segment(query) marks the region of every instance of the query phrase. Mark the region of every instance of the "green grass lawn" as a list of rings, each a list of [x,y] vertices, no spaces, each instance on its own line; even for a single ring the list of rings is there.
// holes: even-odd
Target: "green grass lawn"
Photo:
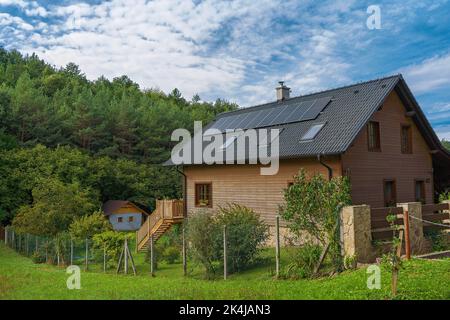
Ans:
[[[160,264],[155,277],[149,277],[148,264],[143,263],[144,255],[139,253],[135,258],[138,266],[138,275],[117,275],[112,271],[104,275],[97,266],[90,271],[81,273],[81,290],[68,290],[66,286],[67,275],[65,269],[43,264],[35,264],[28,258],[21,256],[0,242],[0,299],[390,299],[390,274],[382,270],[382,286],[380,290],[369,290],[366,286],[366,269],[347,271],[337,276],[313,280],[273,280],[270,274],[270,265],[262,263],[258,266],[240,274],[230,276],[228,280],[204,280],[196,270],[188,277],[183,277],[181,264],[172,265]],[[405,263],[405,267],[400,273],[399,293],[398,298],[405,299],[450,299],[450,260],[437,261],[413,260]]]

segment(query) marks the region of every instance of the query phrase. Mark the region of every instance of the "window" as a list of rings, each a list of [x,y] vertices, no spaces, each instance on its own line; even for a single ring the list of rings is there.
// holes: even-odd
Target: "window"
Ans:
[[[196,207],[212,207],[212,184],[210,183],[200,183],[195,185],[195,203]]]
[[[420,202],[423,204],[427,203],[426,202],[425,189],[425,182],[422,180],[416,180],[415,183],[415,200],[416,202]]]
[[[310,127],[306,133],[302,136],[301,141],[306,141],[314,139],[321,130],[324,127],[325,123],[320,123],[322,124],[315,124]]]
[[[128,218],[128,222],[133,222],[134,221],[134,217],[133,216],[129,216]]]
[[[385,206],[388,207],[392,207],[396,206],[397,201],[396,194],[396,185],[395,180],[385,180],[384,183],[384,194]]]
[[[401,152],[405,154],[409,154],[412,153],[412,133],[411,126],[407,125],[402,125],[401,128]]]
[[[118,217],[118,222],[121,223],[123,222],[123,217]]]
[[[377,122],[372,121],[368,123],[368,150],[373,152],[377,152],[381,151],[380,140],[380,130],[379,123]]]

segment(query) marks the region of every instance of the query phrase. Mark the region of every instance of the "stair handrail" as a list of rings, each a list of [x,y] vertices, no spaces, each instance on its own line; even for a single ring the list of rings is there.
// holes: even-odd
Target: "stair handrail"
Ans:
[[[137,235],[138,237],[137,241],[139,245],[147,237],[156,225],[161,219],[166,219],[183,218],[183,212],[184,208],[183,204],[183,200],[157,200],[155,209],[148,217],[139,230]]]

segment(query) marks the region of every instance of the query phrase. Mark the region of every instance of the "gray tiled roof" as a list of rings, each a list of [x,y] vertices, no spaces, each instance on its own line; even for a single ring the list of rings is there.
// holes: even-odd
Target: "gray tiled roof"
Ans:
[[[253,107],[240,109],[231,113],[236,114],[242,114],[265,108],[271,108],[275,106],[296,105],[300,102],[325,97],[332,97],[331,101],[323,111],[316,119],[275,126],[265,128],[284,128],[279,137],[280,153],[280,158],[312,156],[319,154],[338,154],[344,152],[349,146],[361,129],[398,82],[399,76],[392,76],[367,82],[288,99],[280,103],[275,102]],[[314,123],[327,123],[313,140],[306,142],[300,142],[300,139]],[[230,112],[219,115],[216,120],[224,116],[228,116]],[[214,127],[214,122],[209,125]]]
[[[287,123],[265,128],[269,129],[282,128],[279,138],[280,158],[310,157],[311,156],[340,154],[346,151],[372,115],[381,105],[392,90],[401,82],[402,86],[406,86],[401,75],[396,75],[383,78],[355,84],[343,87],[291,98],[282,102],[274,102],[220,114],[205,129],[214,127],[214,123],[223,117],[266,109],[276,106],[297,105],[301,102],[324,97],[332,97],[331,101],[315,120]],[[314,123],[327,123],[314,139],[310,141],[299,141],[302,137]],[[164,164],[171,165],[170,160]]]

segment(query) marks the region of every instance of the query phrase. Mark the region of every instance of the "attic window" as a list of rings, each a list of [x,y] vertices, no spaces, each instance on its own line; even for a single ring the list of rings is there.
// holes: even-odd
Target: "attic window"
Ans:
[[[306,133],[302,136],[301,141],[306,141],[313,140],[321,130],[324,127],[325,123],[321,123],[319,124],[315,124],[310,127]]]

